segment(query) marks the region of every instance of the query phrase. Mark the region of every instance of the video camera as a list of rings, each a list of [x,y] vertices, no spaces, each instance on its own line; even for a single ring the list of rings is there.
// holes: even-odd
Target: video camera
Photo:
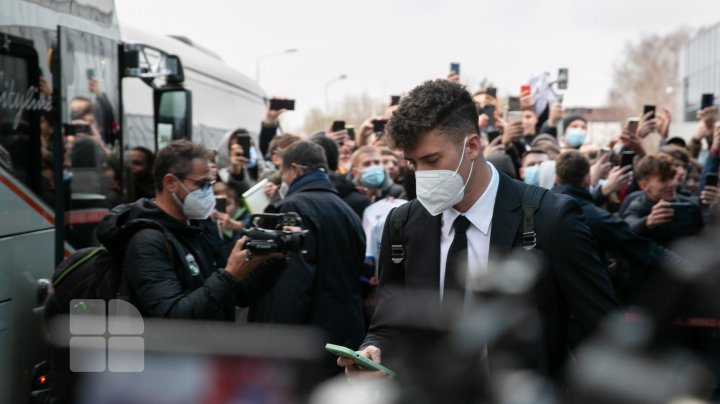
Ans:
[[[283,227],[301,227],[303,221],[298,214],[294,212],[274,214],[254,214],[251,216],[252,222],[252,226],[242,232],[248,238],[246,246],[251,253],[257,255],[264,255],[279,252],[284,254],[288,252],[292,252],[305,253],[304,246],[306,230],[302,230],[297,232],[284,232]],[[275,223],[271,228],[262,227],[267,223]],[[262,225],[258,222],[262,219]]]

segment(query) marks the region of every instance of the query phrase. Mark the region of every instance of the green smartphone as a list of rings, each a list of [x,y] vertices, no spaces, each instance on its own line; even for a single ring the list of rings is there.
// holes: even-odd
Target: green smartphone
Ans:
[[[354,351],[348,348],[342,346],[326,343],[325,348],[326,350],[338,356],[351,359],[353,360],[356,366],[366,370],[373,370],[382,372],[391,378],[395,378],[397,373],[385,367],[378,363],[358,354]]]

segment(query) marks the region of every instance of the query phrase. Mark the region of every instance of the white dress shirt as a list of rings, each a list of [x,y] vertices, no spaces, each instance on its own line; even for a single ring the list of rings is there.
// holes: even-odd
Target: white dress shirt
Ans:
[[[488,264],[490,244],[492,218],[499,184],[499,175],[495,167],[489,162],[487,163],[491,176],[489,184],[483,193],[465,214],[471,224],[466,231],[468,246],[468,279],[473,279],[486,272]],[[442,300],[445,279],[447,255],[455,234],[453,226],[454,221],[461,213],[454,208],[450,208],[442,213],[440,256],[440,296]],[[466,294],[466,300],[471,294]]]

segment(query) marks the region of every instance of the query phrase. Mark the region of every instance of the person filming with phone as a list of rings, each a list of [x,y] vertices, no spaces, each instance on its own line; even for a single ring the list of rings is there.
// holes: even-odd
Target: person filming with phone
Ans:
[[[635,176],[643,193],[632,201],[623,214],[623,218],[635,233],[651,238],[659,244],[667,247],[674,241],[684,237],[697,235],[705,225],[700,204],[695,199],[677,194],[678,180],[676,174],[678,169],[676,161],[668,155],[658,152],[646,155],[635,164]]]

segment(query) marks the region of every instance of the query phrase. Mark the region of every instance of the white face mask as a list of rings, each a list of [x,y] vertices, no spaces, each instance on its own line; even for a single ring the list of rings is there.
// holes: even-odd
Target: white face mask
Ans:
[[[430,214],[434,216],[439,214],[460,202],[464,196],[464,191],[471,177],[474,165],[474,161],[471,162],[470,173],[466,182],[463,183],[459,170],[464,158],[467,141],[466,137],[463,147],[460,163],[455,171],[445,170],[434,170],[416,171],[415,175],[416,179],[416,190],[417,198]]]
[[[289,189],[289,188],[288,184],[284,181],[282,181],[281,186],[280,186],[278,191],[280,199],[284,199],[286,196]]]
[[[183,213],[188,219],[203,220],[208,218],[211,214],[215,205],[215,197],[211,186],[204,190],[200,188],[188,193],[184,201],[181,202],[175,193],[172,194],[176,202],[182,207]],[[188,190],[180,180],[180,184],[187,192]]]

